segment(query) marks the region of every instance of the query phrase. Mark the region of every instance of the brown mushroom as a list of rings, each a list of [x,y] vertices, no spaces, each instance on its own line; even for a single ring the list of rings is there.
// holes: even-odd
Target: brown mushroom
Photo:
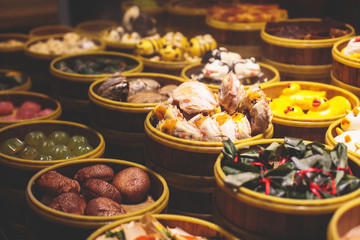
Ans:
[[[122,201],[125,203],[138,203],[146,199],[147,193],[149,192],[151,184],[150,179],[147,173],[143,170],[137,167],[129,167],[116,174],[114,178],[112,183],[120,192],[122,196]]]
[[[121,194],[118,189],[117,190],[114,186],[107,182],[103,180],[94,178],[93,178],[85,180],[82,186],[82,192],[83,194],[92,198],[102,197],[106,197],[111,199],[117,202],[117,203],[121,203]]]
[[[36,184],[39,188],[40,189],[46,192],[58,195],[68,192],[80,193],[80,184],[75,180],[67,177],[61,174],[54,171],[49,171],[41,176],[37,181]]]
[[[79,194],[72,192],[66,192],[68,193],[64,193],[53,199],[49,206],[50,207],[56,210],[62,211],[62,212],[80,215],[84,215],[84,211],[86,207],[86,203],[83,197],[82,198]]]
[[[85,209],[85,213],[86,215],[97,216],[112,216],[116,215],[125,214],[126,212],[122,206],[116,202],[108,198],[104,197],[99,197],[93,199],[89,201]]]
[[[85,167],[77,171],[74,177],[77,181],[82,182],[86,180],[86,179],[93,178],[101,179],[105,181],[107,181],[111,180],[114,176],[114,172],[112,168],[106,165],[102,164],[98,164],[86,167]]]

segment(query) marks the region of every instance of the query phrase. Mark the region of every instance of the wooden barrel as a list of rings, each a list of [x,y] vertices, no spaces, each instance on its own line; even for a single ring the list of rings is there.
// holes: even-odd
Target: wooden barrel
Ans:
[[[284,239],[325,239],[327,225],[336,209],[351,200],[358,198],[360,194],[360,188],[354,191],[345,195],[332,198],[311,200],[295,199],[284,198],[268,195],[254,191],[244,187],[240,187],[239,191],[235,191],[224,182],[225,174],[222,169],[223,154],[220,154],[214,166],[214,171],[216,183],[214,195],[214,204],[217,212],[215,223],[219,220],[219,224],[240,237],[247,239],[267,240]],[[282,143],[284,139],[265,139],[236,145],[237,149],[250,144],[250,149],[239,150],[241,151],[248,151],[257,146],[265,147],[274,142]],[[348,159],[349,166],[355,176],[360,177],[360,160],[349,154]],[[326,146],[327,149],[331,150],[331,146]]]
[[[330,83],[330,71],[332,67],[332,62],[331,49],[336,42],[354,35],[355,31],[353,27],[347,24],[346,26],[350,31],[350,33],[341,37],[337,37],[333,38],[316,40],[310,40],[290,39],[279,37],[269,34],[265,31],[266,26],[262,27],[260,35],[262,40],[262,55],[263,53],[262,61],[271,65],[278,69],[282,80],[295,80],[293,79],[308,81],[327,83]],[[304,19],[290,19],[285,21],[290,22],[301,22],[305,21],[310,22],[318,22],[322,20],[320,19],[302,18]]]

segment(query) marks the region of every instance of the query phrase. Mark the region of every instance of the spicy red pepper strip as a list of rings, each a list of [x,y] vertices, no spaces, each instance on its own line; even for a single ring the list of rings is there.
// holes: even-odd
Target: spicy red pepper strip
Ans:
[[[270,178],[263,178],[258,180],[260,181],[258,182],[262,182],[265,183],[265,194],[268,195],[269,195],[270,191],[270,183],[272,179]]]

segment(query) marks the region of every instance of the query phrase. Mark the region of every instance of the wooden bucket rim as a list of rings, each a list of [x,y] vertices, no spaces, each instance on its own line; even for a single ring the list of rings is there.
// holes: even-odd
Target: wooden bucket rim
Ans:
[[[204,142],[192,140],[184,139],[172,136],[168,134],[164,133],[152,126],[150,122],[150,118],[153,112],[149,112],[145,120],[144,125],[144,130],[148,137],[157,142],[168,147],[177,149],[185,151],[205,153],[219,153],[223,147],[223,143],[221,141],[217,142]],[[271,138],[273,134],[273,125],[274,124],[270,123],[268,129],[263,133],[259,134],[247,139],[239,140],[235,141],[234,144],[246,143],[258,139],[267,138]]]
[[[91,19],[93,20],[89,20],[83,21],[79,23],[75,26],[75,30],[82,32],[81,31],[89,32],[88,30],[84,29],[81,28],[86,27],[93,25],[102,24],[116,25],[119,23],[117,22],[112,20],[102,19]],[[94,31],[89,31],[92,32]]]
[[[43,36],[39,36],[31,38],[25,43],[24,48],[24,53],[28,56],[32,58],[43,60],[52,60],[58,57],[65,56],[69,54],[44,54],[36,52],[30,51],[29,49],[30,45],[31,45],[37,42],[46,40],[52,38],[59,38],[63,37],[65,33],[62,33],[58,34],[52,34]],[[85,50],[81,53],[89,53],[93,52],[102,51],[104,50],[106,46],[104,41],[100,38],[96,37],[92,35],[81,33],[77,33],[80,34],[82,37],[86,37],[99,44],[96,44],[97,48],[89,50]]]
[[[346,114],[343,114],[336,116],[324,118],[323,117],[313,118],[303,117],[287,116],[275,113],[272,113],[273,117],[273,121],[274,123],[278,122],[282,124],[293,125],[297,125],[301,126],[303,124],[307,124],[308,127],[314,125],[318,125],[327,127],[335,120],[345,117]],[[355,103],[352,108],[356,106],[360,105],[360,100],[356,95],[349,91],[336,86],[333,86],[329,84],[320,83],[316,83],[316,85],[321,87],[324,89],[331,89],[338,92],[341,92],[348,97],[347,98],[350,103],[350,98]],[[283,81],[263,86],[262,89],[263,91],[268,88],[280,87],[292,83],[297,83],[303,86],[313,86],[315,83],[308,81],[299,81],[293,80],[295,81]],[[325,126],[326,124],[327,122],[327,126]]]
[[[26,42],[30,39],[30,36],[28,34],[18,33],[0,33],[0,39],[5,37],[6,38],[11,37],[15,37],[22,38],[24,41],[22,46],[10,47],[0,47],[0,53],[9,52],[14,52],[19,51],[19,52],[24,50],[24,46]]]
[[[275,76],[271,79],[266,82],[262,83],[260,83],[260,86],[262,86],[266,84],[270,84],[275,82],[279,82],[280,80],[280,75],[278,70],[274,67],[268,64],[261,62],[257,62],[260,66],[261,67],[266,68],[273,72]],[[188,78],[186,74],[187,71],[198,66],[203,65],[202,63],[195,63],[184,67],[181,72],[181,77],[188,81],[193,80],[189,78]],[[205,83],[212,91],[217,92],[219,88],[219,86],[217,85],[209,84]],[[252,85],[244,85],[244,88],[247,89]]]
[[[221,168],[221,162],[223,158],[223,154],[221,152],[214,165],[214,173],[217,186],[234,198],[242,202],[245,202],[250,205],[263,209],[285,213],[298,214],[302,215],[311,214],[317,214],[331,213],[345,202],[360,196],[360,188],[354,191],[344,195],[332,198],[311,200],[306,200],[285,198],[267,195],[241,186],[238,193],[236,193],[224,183],[225,174]],[[277,137],[272,139],[266,139],[256,140],[249,143],[242,143],[235,146],[238,148],[248,145],[252,145],[269,144],[273,142],[282,142],[285,140]],[[348,158],[360,167],[360,160],[352,155],[348,155]],[[332,149],[330,145],[325,145],[327,149]],[[310,141],[303,140],[306,142],[312,142]]]
[[[45,36],[43,35],[37,35],[38,30],[39,31],[42,31],[50,29],[54,29],[65,30],[74,31],[75,33],[75,29],[72,26],[64,24],[50,24],[48,25],[44,25],[32,28],[29,32],[30,39],[31,38],[41,36]],[[52,35],[50,34],[45,34],[48,35]]]
[[[123,74],[130,73],[141,72],[143,69],[143,62],[138,58],[130,54],[118,52],[110,51],[93,51],[91,52],[79,53],[73,54],[69,54],[62,56],[60,56],[52,60],[50,64],[50,72],[53,76],[64,80],[68,80],[78,82],[83,82],[88,83],[96,81],[96,80],[110,77],[110,76],[114,74],[102,74],[94,75],[74,73],[70,73],[59,70],[54,65],[58,62],[66,59],[79,57],[91,55],[105,55],[121,57],[131,59],[138,63],[136,67],[127,71],[122,72]]]
[[[173,214],[153,214],[152,216],[160,220],[176,220],[189,222],[201,225],[203,225],[216,231],[219,232],[225,236],[227,240],[237,240],[239,239],[226,230],[215,224],[211,222],[193,217],[181,215]],[[139,220],[142,216],[135,216],[133,217],[119,220],[106,225],[105,226],[100,228],[93,233],[89,236],[88,240],[95,240],[99,235],[104,233],[105,231],[116,227],[120,225],[120,224],[127,223],[133,221]]]
[[[95,86],[105,81],[107,79],[99,79],[91,84],[89,88],[89,100],[95,104],[102,107],[112,110],[126,112],[143,113],[147,113],[153,109],[158,103],[133,103],[123,102],[112,100],[99,96],[94,90]],[[181,77],[168,74],[161,73],[141,72],[136,73],[127,73],[123,76],[130,77],[137,77],[135,76],[144,77],[158,77],[167,78],[176,81],[178,81],[180,85],[186,81]]]
[[[358,58],[347,56],[340,52],[338,48],[339,46],[340,45],[351,40],[353,38],[360,37],[360,36],[352,36],[347,38],[336,42],[333,47],[332,50],[332,55],[333,59],[348,66],[356,68],[360,68],[360,58]]]
[[[332,84],[339,87],[347,90],[355,94],[356,96],[360,96],[360,88],[358,87],[353,86],[345,83],[341,81],[334,76],[333,72],[332,70],[330,74],[331,78],[331,84]]]
[[[202,60],[194,61],[196,62],[190,61],[165,61],[161,60],[157,61],[151,61],[150,59],[140,55],[135,55],[143,62],[144,66],[153,68],[157,69],[174,70],[179,70],[188,65],[194,63],[200,62]]]
[[[232,31],[244,31],[255,32],[259,31],[260,32],[262,28],[266,25],[266,22],[243,23],[234,23],[222,21],[211,18],[208,16],[206,16],[205,21],[206,24],[211,27],[218,29]]]
[[[50,220],[71,226],[86,226],[88,224],[98,227],[106,224],[111,221],[117,220],[122,217],[129,217],[139,215],[148,212],[161,212],[166,208],[169,198],[169,188],[164,178],[159,174],[153,171],[149,168],[143,165],[125,160],[106,158],[96,158],[90,158],[78,159],[71,161],[57,163],[42,169],[32,176],[28,183],[26,190],[26,200],[31,210],[32,210],[43,217]],[[93,216],[79,215],[62,212],[51,208],[40,202],[33,194],[31,189],[37,179],[42,175],[49,171],[66,166],[84,163],[91,163],[110,163],[132,167],[137,167],[145,171],[158,179],[161,183],[163,187],[163,191],[160,197],[150,206],[138,210],[133,212],[114,216]]]
[[[360,199],[355,199],[345,203],[336,210],[334,214],[331,218],[327,228],[327,239],[332,240],[340,240],[342,239],[340,235],[339,236],[338,228],[337,226],[339,221],[343,214],[355,207],[359,206],[360,202]]]
[[[351,25],[347,24],[344,25],[349,29],[350,29],[350,33],[340,37],[316,40],[311,40],[291,39],[279,37],[266,33],[265,30],[266,26],[265,26],[261,29],[260,36],[263,41],[269,44],[270,44],[283,47],[294,48],[306,49],[309,48],[323,48],[332,47],[336,42],[341,40],[350,36],[354,36],[355,34],[355,29]],[[306,21],[322,21],[322,19],[320,18],[297,18],[293,19],[288,19],[283,22],[289,21],[287,22]]]
[[[80,159],[92,157],[101,157],[104,152],[105,146],[105,141],[103,137],[100,133],[93,129],[83,124],[78,123],[74,122],[59,120],[43,120],[41,121],[31,121],[19,123],[12,124],[4,127],[0,129],[0,133],[5,131],[23,127],[25,125],[57,124],[68,125],[74,126],[80,128],[90,131],[98,138],[99,142],[98,146],[97,146],[90,152],[73,158],[47,161],[31,160],[23,159],[10,156],[4,154],[0,152],[0,163],[9,166],[21,169],[28,170],[38,170],[51,165],[64,162],[70,161],[74,161]]]

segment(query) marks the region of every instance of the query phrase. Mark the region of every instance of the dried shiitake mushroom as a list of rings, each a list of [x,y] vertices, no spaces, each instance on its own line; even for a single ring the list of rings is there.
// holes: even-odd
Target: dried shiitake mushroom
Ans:
[[[61,174],[54,171],[49,171],[41,176],[37,181],[36,185],[42,190],[46,192],[49,192],[53,194],[59,195],[62,193],[71,192],[80,193],[80,184],[75,180],[67,177]]]
[[[77,181],[82,182],[86,180],[86,179],[93,178],[101,179],[105,181],[107,181],[111,180],[114,176],[114,172],[112,168],[106,165],[102,164],[96,164],[91,166],[85,167],[77,171],[74,177]]]
[[[117,190],[114,186],[107,182],[103,180],[94,178],[93,178],[85,180],[82,186],[82,192],[83,194],[92,198],[102,197],[106,197],[111,199],[118,203],[121,203],[121,194],[118,189]]]
[[[112,183],[120,192],[122,196],[123,203],[138,203],[144,200],[146,197],[151,185],[150,179],[147,173],[143,170],[137,167],[130,167],[123,170],[116,174],[114,178]]]
[[[116,202],[108,198],[104,197],[99,197],[93,199],[89,201],[85,209],[85,213],[86,215],[99,216],[112,216],[116,215],[125,214],[126,212],[122,206]]]
[[[53,199],[49,206],[50,207],[56,210],[62,211],[62,212],[80,215],[84,215],[84,211],[86,207],[86,202],[83,197],[82,198],[79,194],[72,192],[69,192],[61,194],[59,196]]]

